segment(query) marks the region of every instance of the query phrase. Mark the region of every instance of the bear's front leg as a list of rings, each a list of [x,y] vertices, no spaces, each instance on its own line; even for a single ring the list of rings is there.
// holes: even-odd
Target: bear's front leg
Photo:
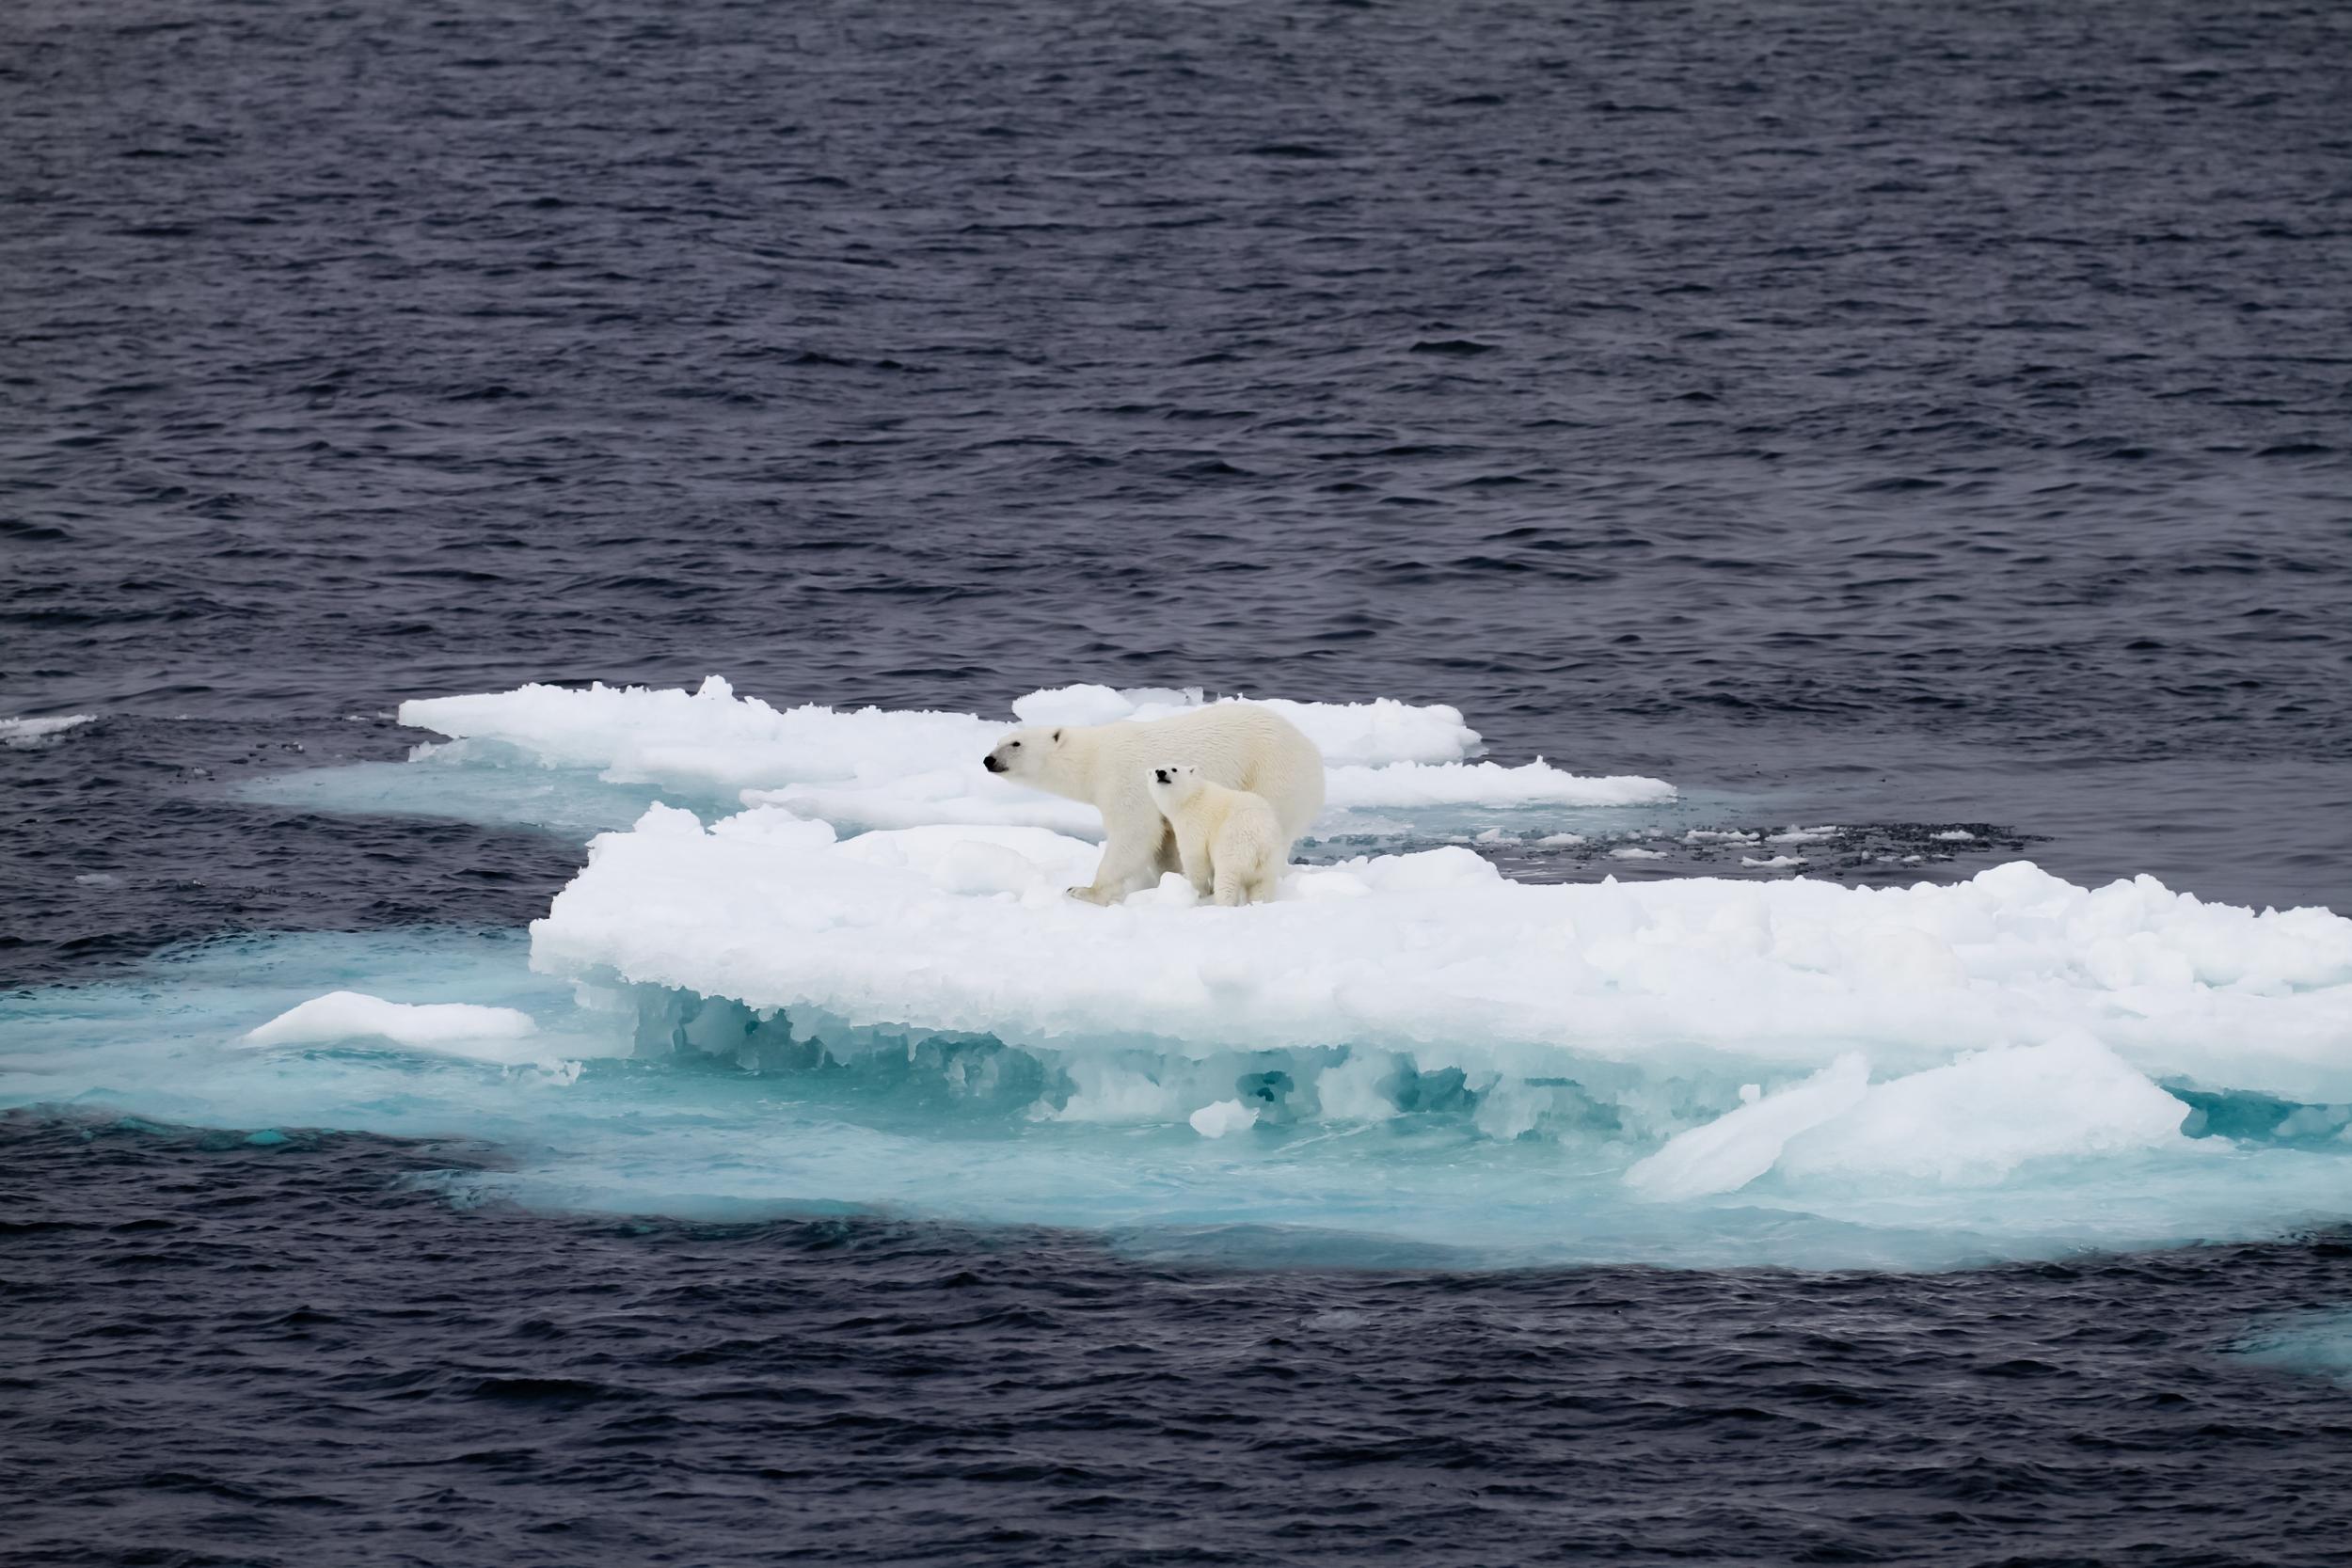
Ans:
[[[1105,905],[1120,902],[1130,894],[1157,883],[1157,863],[1160,847],[1158,840],[1148,840],[1140,846],[1114,839],[1107,842],[1091,884],[1068,889],[1070,895],[1089,902]]]

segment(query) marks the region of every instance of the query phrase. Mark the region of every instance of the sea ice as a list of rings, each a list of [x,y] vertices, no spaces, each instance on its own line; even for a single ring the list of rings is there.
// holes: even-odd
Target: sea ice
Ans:
[[[255,1027],[243,1037],[246,1044],[256,1047],[334,1042],[354,1039],[381,1039],[420,1048],[446,1048],[467,1042],[504,1041],[527,1037],[537,1032],[532,1016],[517,1009],[465,1004],[403,1004],[358,992],[341,990],[311,998]]]
[[[977,760],[1010,723],[969,714],[837,709],[812,705],[780,710],[756,698],[739,698],[724,678],[712,675],[696,690],[529,686],[508,692],[413,700],[400,705],[401,722],[453,737],[453,744],[419,749],[419,758],[472,759],[485,747],[507,747],[551,768],[596,769],[609,782],[652,784],[700,802],[768,805],[854,832],[937,824],[1024,826],[1099,838],[1099,817],[1089,806],[1043,795],[984,772]],[[1359,705],[1263,700],[1314,738],[1327,762],[1327,795],[1331,811],[1447,807],[1595,807],[1673,800],[1676,791],[1662,781],[1630,776],[1583,777],[1539,760],[1515,768],[1469,760],[1480,739],[1452,706],[1412,706],[1385,698]],[[1022,722],[1102,722],[1166,717],[1203,703],[1200,690],[1133,690],[1084,685],[1031,693],[1010,705]]]

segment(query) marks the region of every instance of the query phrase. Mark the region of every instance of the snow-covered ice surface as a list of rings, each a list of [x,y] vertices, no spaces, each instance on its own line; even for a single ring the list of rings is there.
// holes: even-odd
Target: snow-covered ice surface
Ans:
[[[2256,912],[2176,895],[2147,879],[2085,890],[2016,862],[1958,884],[1871,889],[1810,879],[1520,884],[1465,847],[1390,852],[1445,820],[1483,842],[1587,838],[1613,852],[1686,837],[1682,824],[1627,834],[1570,775],[1480,764],[1460,714],[1392,704],[1291,709],[1336,762],[1391,793],[1323,847],[1355,858],[1296,867],[1275,904],[1205,909],[1176,878],[1111,910],[1068,899],[1096,857],[1090,812],[993,782],[969,765],[1003,723],[968,715],[769,708],[710,683],[700,693],[532,689],[404,708],[457,738],[405,763],[291,776],[321,809],[474,812],[593,839],[586,865],[530,932],[241,938],[171,955],[141,980],[0,997],[0,1103],[66,1103],[217,1127],[297,1126],[484,1137],[516,1152],[513,1170],[451,1177],[453,1189],[546,1205],[724,1216],[849,1207],[1151,1235],[1297,1235],[1316,1252],[1421,1243],[1463,1263],[1609,1259],[1911,1267],[2277,1232],[2352,1214],[2352,922],[2322,910]],[[1195,694],[1069,687],[1012,705],[1020,720],[1104,722],[1174,709]],[[1796,825],[1686,835],[1787,869],[1844,830]],[[1506,830],[1444,812],[1535,812]]]

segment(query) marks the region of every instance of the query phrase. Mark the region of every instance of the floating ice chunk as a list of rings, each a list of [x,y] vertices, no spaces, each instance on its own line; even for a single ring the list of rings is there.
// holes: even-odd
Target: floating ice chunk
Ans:
[[[1759,836],[1756,832],[1693,829],[1684,832],[1683,842],[1692,846],[1717,843],[1737,844],[1755,844]]]
[[[1973,832],[1963,828],[1937,832],[1929,836],[1933,840],[1944,842],[1974,842],[1978,836]]]
[[[241,1042],[253,1047],[327,1043],[354,1039],[381,1039],[421,1048],[445,1048],[458,1043],[520,1039],[537,1033],[533,1018],[516,1009],[464,1004],[404,1004],[344,990],[310,999],[248,1032]]]
[[[1610,858],[1631,861],[1659,860],[1668,858],[1664,852],[1633,846],[1625,846],[1609,850]]]
[[[52,717],[0,719],[0,747],[14,749],[29,749],[49,743],[67,731],[94,721],[96,715],[76,714]]]
[[[1233,1100],[1213,1103],[1192,1113],[1187,1121],[1203,1137],[1214,1139],[1254,1126],[1259,1118],[1259,1111]]]
[[[1850,1054],[1804,1083],[1748,1103],[1675,1138],[1627,1171],[1626,1183],[1647,1197],[1682,1198],[1735,1191],[1775,1168],[1790,1178],[1852,1184],[1894,1180],[1948,1184],[1997,1183],[2030,1160],[2106,1156],[2133,1150],[2193,1148],[2179,1132],[2188,1109],[2090,1036],[2074,1034],[2037,1047],[1996,1047],[1885,1083],[1870,1085],[1864,1058]]]
[[[1851,1110],[1790,1140],[1779,1164],[1790,1176],[1879,1179],[1893,1177],[1954,1183],[1997,1182],[2028,1160],[2115,1154],[2125,1150],[2193,1147],[2179,1132],[2188,1109],[2088,1035],[2074,1035],[2035,1047],[1995,1047],[1952,1063],[1872,1086]]]
[[[1747,1102],[1713,1121],[1679,1134],[1626,1171],[1626,1183],[1644,1196],[1661,1199],[1683,1199],[1738,1190],[1772,1168],[1790,1138],[1828,1121],[1860,1103],[1868,1087],[1868,1063],[1860,1053],[1849,1053],[1798,1085]]]
[[[1781,854],[1763,859],[1742,856],[1740,863],[1744,867],[1776,869],[1802,866],[1808,863],[1805,857]]]
[[[1824,826],[1806,828],[1792,824],[1788,829],[1767,835],[1767,843],[1795,845],[1830,841],[1842,835],[1843,829],[1836,826]]]
[[[1545,835],[1534,841],[1538,847],[1572,847],[1583,845],[1587,842],[1586,836],[1571,832],[1558,832]]]

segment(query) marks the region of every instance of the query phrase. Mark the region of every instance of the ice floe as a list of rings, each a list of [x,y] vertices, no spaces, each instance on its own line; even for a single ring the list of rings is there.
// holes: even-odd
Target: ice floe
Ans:
[[[1540,1080],[1603,1064],[1810,1071],[1856,1048],[1895,1073],[1942,1066],[1960,1053],[2090,1031],[2145,1078],[2169,1075],[2310,1101],[2352,1100],[2352,922],[2319,909],[2257,913],[2174,894],[2149,879],[2083,890],[2020,861],[1955,885],[1875,890],[1802,879],[1772,883],[1690,879],[1635,883],[1520,885],[1461,847],[1294,868],[1278,902],[1233,911],[1196,909],[1172,882],[1105,910],[1064,897],[1091,863],[1091,847],[1042,829],[932,827],[841,839],[826,825],[759,808],[708,825],[681,808],[655,807],[629,832],[597,837],[585,868],[533,927],[533,963],[552,973],[667,987],[840,1025],[975,1033],[1025,1048],[1077,1051],[1144,1042],[1182,1055],[1238,1048],[1409,1051],[1420,1067]]]
[[[1581,1259],[1912,1266],[2236,1235],[2352,1219],[2352,922],[2324,910],[2259,911],[2201,902],[2144,879],[2083,889],[2015,862],[1955,884],[1871,889],[1808,878],[1519,884],[1465,845],[1296,866],[1273,904],[1203,908],[1178,878],[1107,910],[1068,898],[1096,860],[1092,812],[989,779],[976,759],[1009,719],[768,706],[712,681],[698,692],[541,689],[406,705],[402,717],[448,736],[411,762],[289,775],[316,810],[384,811],[415,800],[594,837],[586,864],[531,931],[241,938],[175,956],[137,980],[0,995],[0,1101],[252,1129],[311,1127],[496,1140],[512,1163],[447,1177],[459,1196],[723,1218],[853,1206],[964,1220],[1090,1226],[1164,1250],[1171,1238],[1298,1235],[1329,1259],[1337,1233],[1475,1263]],[[1517,846],[1590,848],[1594,877],[1679,841],[1784,874],[1850,850],[1867,830],[1692,823],[1690,802],[1624,811],[1646,786],[1478,761],[1476,736],[1453,708],[1380,703],[1285,707],[1325,748],[1347,834],[1318,853],[1459,839],[1509,858]],[[1021,721],[1114,722],[1192,706],[1199,692],[1068,687],[1009,705]]]
[[[1040,794],[985,772],[977,760],[1010,723],[1147,721],[1200,706],[1201,691],[1076,686],[1032,693],[1010,704],[1010,720],[969,714],[804,705],[779,709],[712,675],[697,690],[528,686],[514,691],[408,701],[399,710],[401,722],[453,737],[452,743],[419,750],[420,760],[473,761],[510,752],[549,768],[593,769],[607,783],[650,784],[697,801],[768,805],[853,832],[939,824],[1022,826],[1099,837],[1100,821],[1090,807]],[[1664,781],[1630,775],[1583,777],[1540,760],[1515,767],[1471,760],[1481,742],[1456,708],[1381,700],[1359,704],[1307,703],[1262,699],[1314,739],[1327,763],[1327,797],[1332,813],[1453,807],[1609,807],[1671,800],[1677,792]]]

